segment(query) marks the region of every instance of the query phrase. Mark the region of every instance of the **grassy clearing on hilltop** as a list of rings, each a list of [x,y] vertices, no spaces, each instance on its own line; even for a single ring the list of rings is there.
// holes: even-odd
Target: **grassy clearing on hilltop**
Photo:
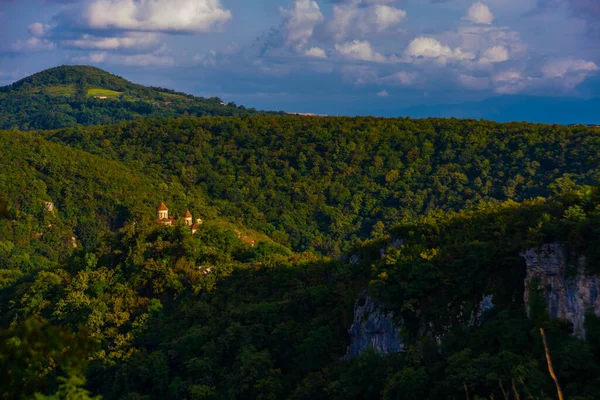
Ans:
[[[87,97],[100,96],[105,96],[110,98],[113,97],[117,97],[121,95],[122,94],[121,92],[105,89],[95,88],[91,88],[93,89],[89,89],[87,93]]]

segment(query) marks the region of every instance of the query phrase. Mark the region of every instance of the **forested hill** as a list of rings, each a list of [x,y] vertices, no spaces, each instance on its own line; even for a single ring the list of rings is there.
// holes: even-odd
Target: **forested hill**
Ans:
[[[600,320],[592,312],[585,316],[586,341],[575,336],[568,321],[556,320],[545,306],[541,282],[525,302],[526,262],[521,253],[551,243],[564,247],[571,260],[584,260],[581,271],[568,268],[568,275],[600,272],[600,189],[576,184],[599,182],[600,132],[595,128],[520,124],[499,124],[481,121],[247,116],[147,119],[100,127],[74,127],[42,132],[0,131],[0,372],[0,398],[159,399],[371,399],[554,398],[555,385],[549,374],[539,328],[546,330],[556,373],[567,399],[594,400],[600,390]],[[374,313],[398,327],[403,352],[378,351],[368,346],[354,359],[347,350],[358,338],[348,335],[353,324],[370,323],[357,313],[367,295],[387,311]],[[164,200],[178,221],[171,227],[155,222],[155,206]],[[204,222],[195,234],[180,219],[187,208]],[[491,297],[493,307],[481,310],[482,297]],[[384,337],[376,326],[375,341]]]
[[[482,121],[447,119],[413,120],[409,119],[279,117],[258,116],[241,118],[195,118],[143,120],[103,127],[74,127],[44,134],[51,140],[107,158],[124,162],[128,167],[144,173],[158,173],[186,190],[201,190],[222,215],[238,220],[243,225],[265,232],[274,239],[299,251],[312,250],[337,257],[356,240],[380,234],[393,224],[436,210],[457,210],[489,200],[519,200],[552,194],[552,185],[566,174],[568,180],[583,184],[594,184],[600,180],[600,129],[581,126],[572,127],[523,123],[504,124]]]
[[[208,99],[177,92],[168,89],[138,85],[102,70],[91,66],[62,66],[46,70],[4,87],[0,87],[0,129],[19,129],[23,130],[42,129],[53,129],[77,125],[90,125],[107,124],[144,117],[174,117],[187,115],[196,116],[214,115],[225,116],[235,116],[268,113],[230,103],[226,104],[220,99],[215,97]]]
[[[184,399],[340,399],[431,400],[510,398],[555,399],[555,384],[549,375],[539,327],[547,332],[555,370],[567,399],[594,400],[600,390],[600,320],[591,313],[584,318],[589,341],[579,340],[565,321],[551,320],[538,291],[529,304],[530,319],[523,300],[525,263],[519,252],[555,241],[587,259],[587,273],[598,273],[600,188],[574,187],[566,177],[558,180],[553,200],[490,202],[463,212],[439,212],[394,226],[390,237],[384,234],[350,249],[356,260],[350,264],[308,253],[295,254],[263,237],[255,247],[240,240],[203,200],[202,186],[188,188],[157,165],[110,160],[40,138],[36,133],[0,132],[0,327],[0,397],[7,399]],[[378,353],[369,348],[358,358],[344,358],[351,340],[347,330],[356,320],[352,309],[365,292],[389,309],[402,327],[403,352]],[[186,207],[207,220],[195,235],[180,223],[170,228],[153,221],[155,198],[162,198],[180,215]],[[472,323],[469,317],[483,296],[493,294],[493,305]]]

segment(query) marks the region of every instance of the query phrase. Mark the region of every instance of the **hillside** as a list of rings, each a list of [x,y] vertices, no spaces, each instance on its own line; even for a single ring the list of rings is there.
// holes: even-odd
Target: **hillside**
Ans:
[[[88,399],[98,394],[104,399],[425,399],[476,398],[554,398],[555,386],[548,373],[539,327],[546,329],[558,378],[568,399],[593,400],[600,389],[600,320],[591,313],[585,317],[588,342],[571,335],[573,328],[567,321],[554,319],[544,306],[541,289],[535,290],[528,304],[524,300],[526,265],[521,252],[550,243],[561,243],[576,258],[585,256],[587,274],[598,273],[600,188],[573,186],[568,179],[558,180],[553,199],[481,203],[468,211],[435,213],[398,224],[370,240],[353,245],[341,261],[308,253],[293,254],[264,237],[254,248],[239,240],[198,188],[181,186],[177,177],[151,163],[143,169],[46,140],[34,133],[0,132],[0,181],[4,189],[0,208],[0,368],[7,373],[0,383],[0,395],[8,399],[43,397]],[[371,342],[356,344],[350,328],[373,320],[359,313],[365,294],[387,312],[374,316],[397,328],[402,352],[370,347],[386,340],[375,325]],[[165,227],[152,221],[157,197],[165,200],[173,211],[189,208],[207,221],[194,236],[185,227]],[[478,304],[484,296],[491,296],[492,306],[478,312]],[[359,347],[361,357],[348,357],[348,345]]]
[[[598,159],[600,131],[593,127],[495,123],[483,121],[248,116],[143,119],[106,126],[76,126],[50,131],[0,131],[0,358],[0,369],[7,375],[0,382],[0,398],[202,399],[430,399],[555,398],[555,385],[548,372],[540,328],[545,329],[556,373],[567,399],[594,400],[600,390],[600,196]],[[167,203],[175,223],[168,227],[154,220],[159,201]],[[204,221],[194,234],[181,220],[187,209]],[[102,91],[122,91],[124,87],[105,85]]]
[[[233,103],[226,104],[218,98],[207,99],[156,87],[147,87],[135,84],[97,68],[88,66],[62,66],[46,70],[4,87],[0,87],[0,129],[19,129],[23,130],[44,129],[53,129],[77,125],[90,125],[107,124],[146,117],[164,117],[217,115],[224,116],[237,116],[253,114],[266,114],[256,110],[238,106]]]
[[[110,236],[124,227],[135,222],[148,223],[156,218],[156,208],[162,200],[170,207],[172,217],[181,219],[187,209],[203,220],[206,227],[233,237],[239,232],[254,238],[259,252],[264,246],[282,249],[263,234],[251,231],[220,217],[217,210],[209,205],[200,190],[186,189],[176,182],[151,173],[143,175],[116,161],[112,161],[61,145],[52,143],[28,132],[0,132],[0,184],[3,189],[0,195],[0,204],[4,205],[7,221],[0,219],[0,241],[11,242],[17,254],[25,256],[33,268],[56,266],[64,262],[74,253],[75,249],[91,250],[99,248],[110,249]],[[10,262],[20,263],[19,257]],[[31,267],[22,265],[26,269]]]
[[[483,201],[522,200],[552,194],[551,186],[566,173],[574,183],[594,184],[600,181],[598,150],[600,146],[600,129],[581,126],[572,127],[523,123],[503,124],[485,121],[446,119],[413,120],[409,119],[280,117],[260,117],[242,118],[196,118],[143,120],[106,127],[76,127],[45,134],[49,139],[110,159],[117,160],[142,173],[159,171],[187,189],[201,190],[222,215],[238,220],[240,224],[265,232],[275,240],[298,251],[315,251],[336,257],[349,248],[353,241],[366,239],[399,222],[436,210],[456,211]]]

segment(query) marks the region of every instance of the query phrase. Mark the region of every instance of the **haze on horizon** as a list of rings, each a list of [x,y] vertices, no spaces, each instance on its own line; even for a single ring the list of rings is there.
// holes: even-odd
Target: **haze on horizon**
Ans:
[[[255,108],[336,115],[392,115],[482,117],[500,120],[523,119],[543,122],[594,123],[597,100],[585,102],[600,96],[600,3],[593,0],[428,0],[300,0],[248,2],[233,0],[0,0],[0,85],[4,85],[47,68],[63,64],[91,64],[141,84],[166,87],[206,97],[216,96]]]

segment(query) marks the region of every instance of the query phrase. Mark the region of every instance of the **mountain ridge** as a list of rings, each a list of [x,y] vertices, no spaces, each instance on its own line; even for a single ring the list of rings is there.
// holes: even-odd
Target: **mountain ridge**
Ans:
[[[45,70],[0,88],[0,108],[4,111],[0,116],[0,129],[38,130],[62,128],[79,125],[102,125],[148,117],[215,116],[271,115],[279,113],[262,111],[237,105],[233,102],[227,104],[218,97],[204,98],[191,95],[164,88],[140,85],[98,68],[90,66],[63,66]]]

